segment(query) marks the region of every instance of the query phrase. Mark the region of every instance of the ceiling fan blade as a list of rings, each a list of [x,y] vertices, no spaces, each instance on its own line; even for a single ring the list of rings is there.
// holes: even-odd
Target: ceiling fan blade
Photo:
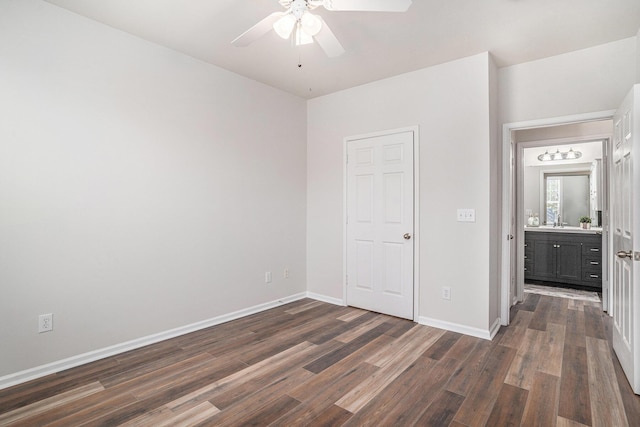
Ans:
[[[273,29],[273,24],[285,14],[284,12],[276,12],[271,14],[243,33],[231,42],[235,47],[243,47],[247,46]]]
[[[328,57],[336,57],[342,55],[345,51],[340,43],[326,23],[319,15],[318,17],[322,22],[322,26],[319,32],[314,37],[320,46],[324,51]]]
[[[365,11],[388,12],[406,12],[413,2],[410,0],[322,0],[322,4],[327,10],[334,11]]]

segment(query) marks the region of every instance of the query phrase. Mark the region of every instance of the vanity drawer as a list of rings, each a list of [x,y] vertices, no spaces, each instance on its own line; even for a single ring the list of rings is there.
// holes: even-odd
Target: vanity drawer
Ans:
[[[602,274],[601,271],[593,270],[591,271],[583,271],[583,276],[582,278],[584,282],[598,283],[601,287],[602,278]]]
[[[598,242],[586,242],[582,244],[582,248],[583,254],[585,256],[593,255],[591,256],[601,256],[601,242],[597,241]]]
[[[529,278],[533,272],[533,259],[530,258],[530,259],[525,258],[524,264],[524,268],[525,278]]]
[[[534,248],[535,246],[531,240],[526,238],[524,245],[524,271],[525,279],[529,279],[533,275],[534,267]]]
[[[599,251],[590,251],[586,252],[583,250],[582,265],[582,280],[585,285],[602,287],[602,258]]]
[[[600,257],[590,257],[586,256],[582,258],[583,262],[583,269],[588,270],[596,270],[601,271],[602,269],[602,258]]]

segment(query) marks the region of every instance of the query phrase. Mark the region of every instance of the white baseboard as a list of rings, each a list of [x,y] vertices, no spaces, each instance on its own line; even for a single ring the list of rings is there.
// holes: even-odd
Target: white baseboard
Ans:
[[[209,319],[166,331],[85,353],[15,373],[0,377],[0,390],[6,388],[61,371],[132,350],[172,338],[254,314],[292,302],[308,297],[331,303],[325,299],[320,299],[321,296],[311,296],[306,291],[270,302],[261,304]]]
[[[424,325],[438,328],[488,340],[492,340],[497,333],[500,327],[500,320],[498,317],[489,330],[480,329],[445,321],[421,316],[418,320],[418,323]]]
[[[501,318],[497,318],[490,329],[490,339],[493,340],[493,339],[499,331],[502,325],[502,323]]]
[[[311,292],[307,292],[306,295],[309,298],[323,302],[335,305],[342,306],[346,306],[345,302],[341,299],[330,297],[324,295],[318,294]]]

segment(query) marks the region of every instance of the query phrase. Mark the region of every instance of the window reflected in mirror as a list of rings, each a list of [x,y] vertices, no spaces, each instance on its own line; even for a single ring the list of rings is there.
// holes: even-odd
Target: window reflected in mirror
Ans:
[[[546,224],[556,224],[558,220],[558,216],[561,211],[561,180],[559,176],[549,176],[545,178],[546,190],[546,196],[545,211],[546,215],[544,220]]]

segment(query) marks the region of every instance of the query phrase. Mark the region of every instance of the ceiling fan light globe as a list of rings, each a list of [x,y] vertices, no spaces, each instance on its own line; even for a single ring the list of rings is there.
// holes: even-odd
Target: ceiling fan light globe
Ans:
[[[318,34],[322,28],[322,21],[316,16],[306,11],[301,18],[301,24],[305,32],[310,36],[314,36]]]
[[[313,39],[311,35],[307,33],[301,25],[298,27],[296,31],[295,44],[297,46],[309,44],[313,43]]]
[[[296,23],[296,18],[290,14],[285,15],[273,24],[274,31],[283,39],[288,39],[291,35]]]

